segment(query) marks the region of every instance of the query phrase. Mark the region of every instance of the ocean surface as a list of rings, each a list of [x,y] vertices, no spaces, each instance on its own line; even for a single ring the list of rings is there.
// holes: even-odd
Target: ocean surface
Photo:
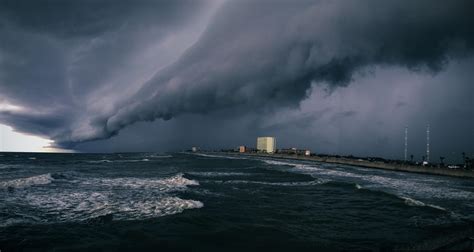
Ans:
[[[68,154],[0,153],[0,248],[2,252],[19,250],[32,251],[134,251],[171,249],[189,251],[269,250],[326,249],[378,249],[411,248],[416,245],[435,243],[447,236],[462,232],[471,227],[474,220],[474,180],[457,178],[387,171],[352,166],[266,158],[186,153]]]

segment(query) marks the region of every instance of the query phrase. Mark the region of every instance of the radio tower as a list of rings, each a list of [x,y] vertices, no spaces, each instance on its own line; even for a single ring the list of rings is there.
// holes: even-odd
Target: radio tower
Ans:
[[[406,163],[407,159],[407,154],[408,138],[408,127],[405,127],[405,141],[404,156],[404,160]]]
[[[426,161],[429,162],[430,154],[430,149],[429,151],[430,144],[430,140],[429,136],[430,132],[430,126],[428,123],[426,133],[427,146],[425,147],[427,147],[426,152]]]

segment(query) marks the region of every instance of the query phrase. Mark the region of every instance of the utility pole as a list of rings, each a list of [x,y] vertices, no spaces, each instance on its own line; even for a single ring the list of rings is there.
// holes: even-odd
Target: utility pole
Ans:
[[[430,154],[430,140],[429,136],[430,132],[430,126],[429,124],[427,125],[426,136],[427,143],[426,148],[426,161],[429,162]]]
[[[405,146],[404,151],[404,161],[407,162],[407,154],[408,138],[408,127],[405,127],[405,144],[404,148]]]

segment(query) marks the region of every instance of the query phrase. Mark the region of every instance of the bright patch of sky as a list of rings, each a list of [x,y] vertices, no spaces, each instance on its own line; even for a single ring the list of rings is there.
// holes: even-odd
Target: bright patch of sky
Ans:
[[[10,127],[0,124],[0,151],[5,152],[65,152],[66,150],[59,149],[51,147],[51,145],[53,142],[52,140],[46,139],[36,136],[28,135],[16,132]]]

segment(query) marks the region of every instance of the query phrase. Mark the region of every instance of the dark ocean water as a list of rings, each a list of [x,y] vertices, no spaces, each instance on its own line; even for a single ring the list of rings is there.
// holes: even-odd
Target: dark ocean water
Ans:
[[[474,219],[474,180],[408,173],[391,172],[351,166],[260,158],[240,158],[215,155],[175,153],[167,154],[144,153],[124,154],[36,154],[0,153],[0,250],[5,251],[17,250],[32,251],[72,251],[163,250],[167,249],[205,251],[241,250],[352,249],[390,249],[410,246],[414,244],[435,242],[447,235],[462,231],[471,226]]]

